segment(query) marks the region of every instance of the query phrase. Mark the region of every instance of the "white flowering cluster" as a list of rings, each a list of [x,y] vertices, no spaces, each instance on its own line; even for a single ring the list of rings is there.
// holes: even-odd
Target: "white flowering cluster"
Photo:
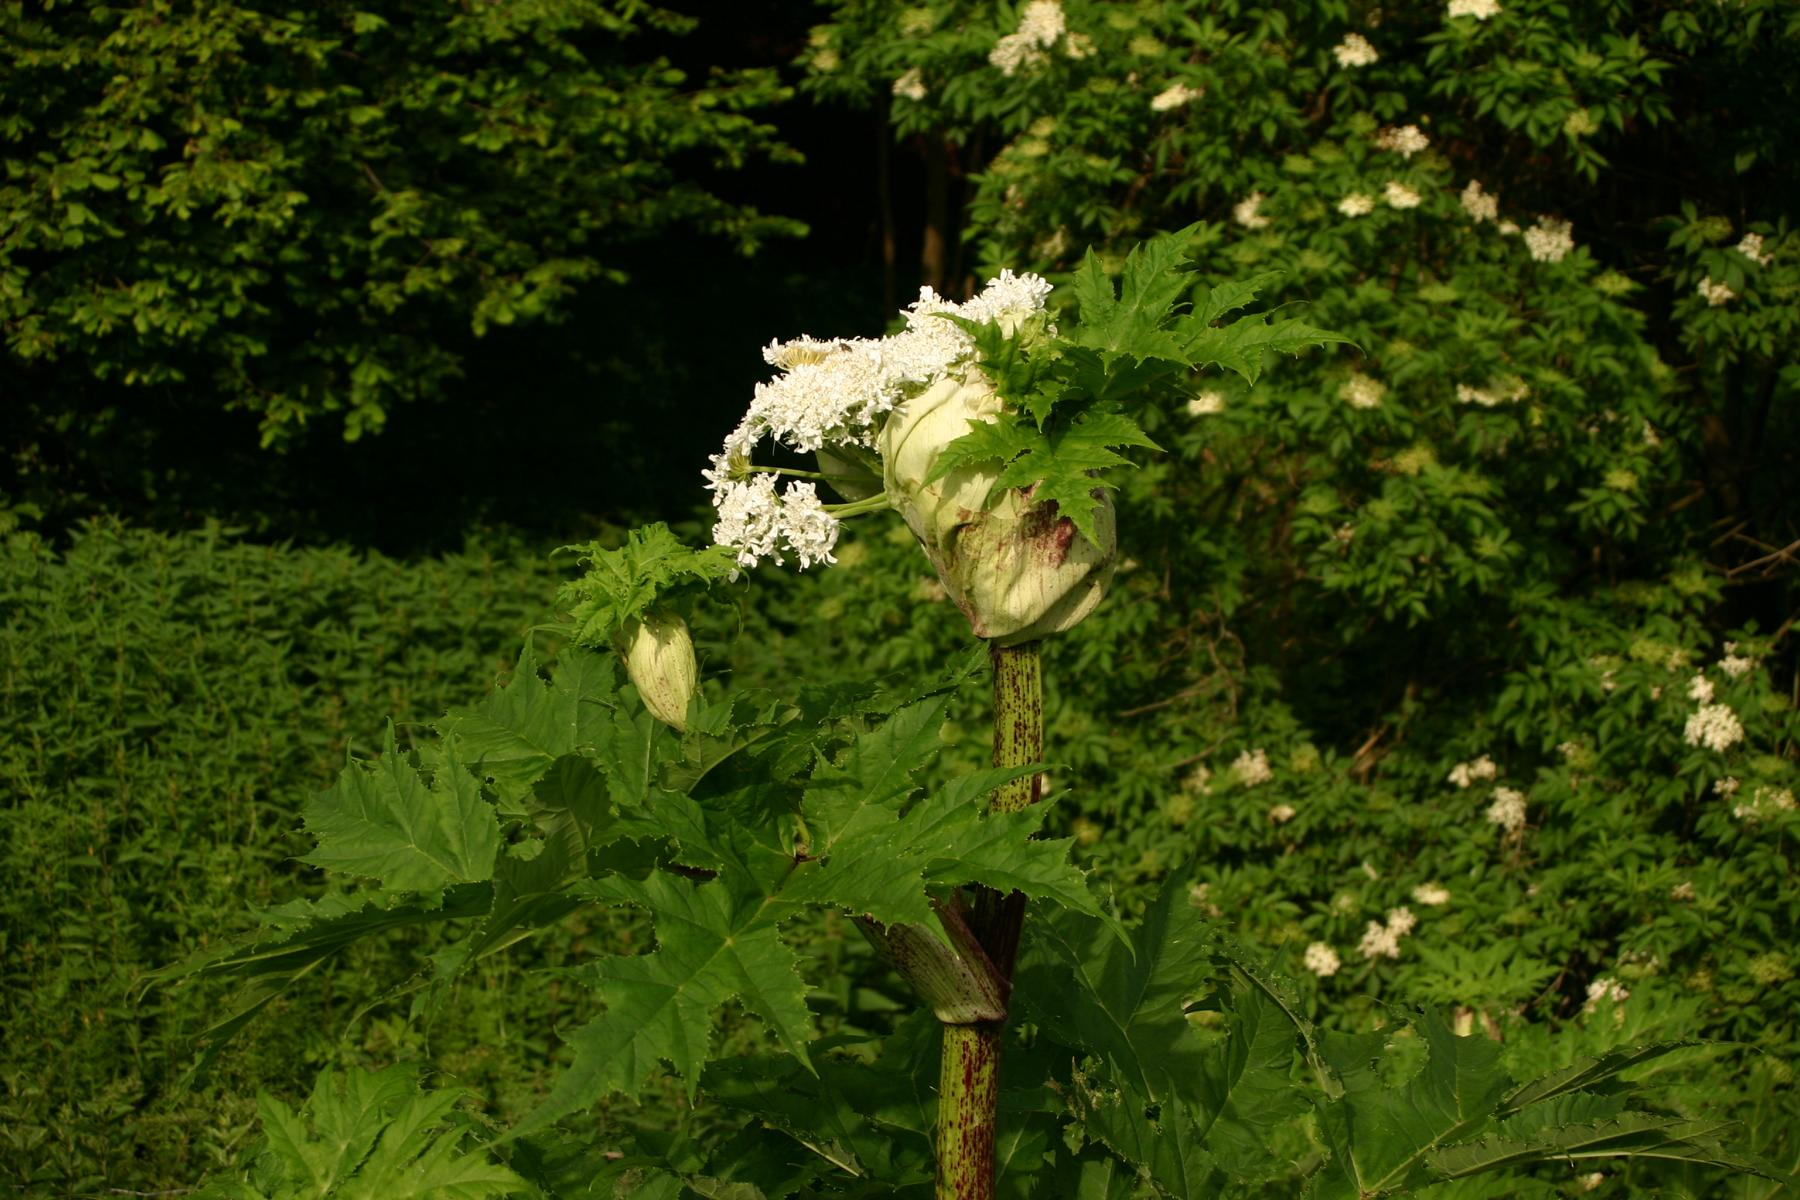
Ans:
[[[1729,705],[1722,704],[1704,704],[1688,717],[1684,729],[1684,739],[1689,745],[1703,746],[1717,752],[1723,751],[1744,739],[1744,728]]]
[[[1316,976],[1324,978],[1335,974],[1341,967],[1340,957],[1331,946],[1323,942],[1313,942],[1306,949],[1303,956],[1303,965]]]
[[[1045,52],[1065,33],[1065,16],[1058,0],[1032,0],[1023,10],[1017,31],[1000,38],[989,55],[989,62],[1007,76],[1013,75],[1023,66],[1035,65],[1045,60]]]
[[[1415,888],[1411,894],[1415,902],[1428,907],[1441,906],[1448,903],[1451,898],[1450,891],[1437,883],[1431,882]]]
[[[794,553],[803,569],[817,562],[832,562],[839,522],[822,505],[811,482],[791,482],[778,494],[772,474],[750,467],[750,452],[766,436],[805,454],[833,446],[873,446],[877,423],[903,399],[954,370],[972,354],[972,341],[961,328],[938,314],[956,314],[975,321],[1012,325],[1043,309],[1051,286],[1039,276],[1002,271],[977,297],[959,306],[926,288],[905,312],[906,330],[885,338],[819,340],[805,337],[765,347],[764,359],[782,373],[757,387],[748,411],[704,473],[718,517],[712,535],[715,543],[737,548],[739,565],[752,566],[765,557],[781,563],[786,553]]]
[[[1373,211],[1375,203],[1373,198],[1363,193],[1351,193],[1342,198],[1336,207],[1340,213],[1349,217],[1361,217]]]
[[[1721,306],[1736,298],[1736,294],[1726,282],[1713,280],[1709,275],[1697,284],[1697,290],[1711,308]]]
[[[1199,393],[1187,401],[1186,410],[1190,416],[1214,415],[1224,411],[1226,404],[1224,394],[1217,390],[1207,390]]]
[[[1573,250],[1572,223],[1544,216],[1531,228],[1525,231],[1524,239],[1528,250],[1534,261],[1557,263]]]
[[[1712,789],[1715,794],[1723,798],[1729,798],[1737,793],[1741,785],[1737,777],[1727,776],[1715,781]]]
[[[1392,207],[1398,209],[1409,209],[1417,207],[1422,201],[1422,195],[1412,188],[1398,181],[1389,180],[1384,187],[1384,199]]]
[[[1517,834],[1525,826],[1527,811],[1526,795],[1515,789],[1501,786],[1494,789],[1492,802],[1486,812],[1486,820],[1498,826],[1507,834]]]
[[[1754,822],[1764,819],[1775,812],[1790,812],[1795,810],[1796,802],[1791,789],[1780,789],[1759,786],[1748,803],[1739,803],[1733,807],[1733,816],[1741,821]]]
[[[1471,180],[1460,195],[1460,202],[1470,217],[1478,223],[1498,219],[1498,194],[1484,192],[1482,185],[1478,180]]]
[[[1151,99],[1150,107],[1153,112],[1165,112],[1182,107],[1199,99],[1204,95],[1204,88],[1192,88],[1182,82],[1177,81]]]
[[[1346,34],[1341,43],[1332,50],[1339,66],[1345,68],[1356,68],[1371,65],[1377,61],[1379,56],[1371,43],[1363,35],[1354,32]]]
[[[1669,895],[1671,899],[1680,902],[1692,902],[1696,897],[1696,889],[1691,881],[1683,881],[1671,887]]]
[[[1232,769],[1239,783],[1244,787],[1253,787],[1270,781],[1274,778],[1273,772],[1264,749],[1245,750],[1234,760]]]
[[[1490,408],[1523,400],[1530,393],[1527,385],[1518,377],[1509,377],[1502,380],[1490,382],[1486,387],[1478,388],[1464,384],[1457,385],[1456,394],[1458,402]]]
[[[1400,941],[1416,927],[1417,920],[1407,907],[1390,910],[1385,923],[1369,921],[1357,949],[1366,960],[1381,957],[1396,959],[1400,956]]]
[[[924,100],[927,94],[927,89],[924,83],[921,69],[915,66],[909,69],[893,83],[891,91],[894,96],[911,100],[916,102]]]
[[[1752,658],[1736,655],[1737,643],[1728,641],[1724,643],[1724,655],[1716,665],[1723,673],[1732,678],[1740,678],[1751,670],[1754,664]]]
[[[1714,698],[1714,685],[1701,674],[1695,674],[1692,679],[1687,690],[1688,698],[1702,705],[1711,703]]]
[[[1761,266],[1767,266],[1772,262],[1773,254],[1764,250],[1764,240],[1761,234],[1747,232],[1735,247],[1736,251]]]
[[[1498,768],[1488,755],[1483,755],[1474,760],[1457,764],[1446,778],[1459,789],[1466,789],[1478,781],[1491,781],[1497,777]]]
[[[1352,407],[1362,409],[1371,409],[1379,406],[1387,390],[1384,384],[1359,372],[1352,372],[1349,378],[1339,387],[1338,396]]]
[[[1381,149],[1397,152],[1407,159],[1429,147],[1429,138],[1415,125],[1385,127],[1375,137],[1375,144]]]
[[[1258,229],[1266,227],[1270,222],[1268,218],[1259,214],[1258,209],[1266,197],[1261,191],[1251,193],[1233,207],[1233,218],[1241,225],[1250,229]]]
[[[1603,999],[1615,1008],[1621,1005],[1630,997],[1630,991],[1614,978],[1602,977],[1595,980],[1588,986],[1584,1012],[1593,1012]]]
[[[1451,19],[1466,16],[1481,20],[1488,20],[1503,10],[1497,0],[1449,0],[1447,8],[1447,17]]]
[[[1297,810],[1291,805],[1284,803],[1279,803],[1270,807],[1266,815],[1268,820],[1273,824],[1284,824],[1292,820],[1297,814]]]

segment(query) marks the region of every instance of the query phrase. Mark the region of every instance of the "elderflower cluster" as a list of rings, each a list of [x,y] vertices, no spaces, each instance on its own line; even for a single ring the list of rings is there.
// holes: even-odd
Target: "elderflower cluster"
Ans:
[[[1389,180],[1384,188],[1384,198],[1391,207],[1398,209],[1409,209],[1417,207],[1422,201],[1421,193],[1398,181]]]
[[[1723,647],[1724,655],[1717,664],[1720,671],[1732,678],[1740,678],[1751,670],[1754,664],[1752,658],[1736,655],[1737,644],[1733,642],[1726,642]]]
[[[1737,252],[1761,266],[1769,266],[1774,256],[1764,250],[1764,240],[1761,234],[1747,232],[1735,248]]]
[[[1305,950],[1302,961],[1305,968],[1321,979],[1335,974],[1341,968],[1341,960],[1338,954],[1329,944],[1322,942],[1313,942]]]
[[[1701,674],[1695,674],[1691,680],[1687,690],[1687,697],[1701,705],[1709,704],[1713,701],[1715,692],[1714,685]]]
[[[1247,788],[1270,782],[1274,777],[1265,749],[1244,750],[1234,761],[1232,769],[1240,785]]]
[[[1469,762],[1460,763],[1450,771],[1447,780],[1460,789],[1466,789],[1476,782],[1493,780],[1497,777],[1498,768],[1488,755],[1483,755]]]
[[[1471,180],[1460,195],[1460,201],[1462,206],[1472,219],[1478,223],[1497,220],[1498,214],[1498,194],[1484,192],[1482,185],[1478,180]]]
[[[1405,158],[1409,158],[1429,147],[1429,139],[1415,124],[1383,128],[1376,136],[1375,143],[1379,148],[1399,153]]]
[[[1373,198],[1363,193],[1351,193],[1342,198],[1337,205],[1337,210],[1343,215],[1354,218],[1363,216],[1373,211],[1375,203]]]
[[[1199,393],[1187,401],[1186,411],[1191,416],[1215,415],[1224,411],[1226,403],[1223,393],[1217,390],[1207,390]]]
[[[1149,107],[1154,112],[1167,112],[1187,105],[1201,98],[1204,94],[1204,88],[1192,88],[1182,82],[1177,81],[1151,99]]]
[[[1713,280],[1709,275],[1697,285],[1698,294],[1702,296],[1710,307],[1721,306],[1736,298],[1736,294],[1726,282]]]
[[[1273,824],[1284,824],[1292,820],[1297,814],[1297,810],[1291,805],[1284,803],[1279,803],[1269,808],[1266,815],[1268,820]]]
[[[1451,19],[1466,16],[1484,21],[1500,13],[1502,9],[1497,0],[1449,0],[1446,16]]]
[[[891,91],[894,96],[918,102],[926,98],[927,88],[924,82],[921,69],[915,66],[909,69],[893,83]]]
[[[1387,390],[1384,384],[1359,372],[1352,372],[1348,380],[1339,387],[1338,396],[1353,408],[1364,409],[1372,409],[1379,406]]]
[[[1396,959],[1400,956],[1400,941],[1416,927],[1416,918],[1407,907],[1399,907],[1389,912],[1385,923],[1369,921],[1357,948],[1365,960],[1380,957]]]
[[[1625,1003],[1631,992],[1615,979],[1608,977],[1601,977],[1590,983],[1587,989],[1587,997],[1583,1011],[1591,1014],[1603,1000],[1615,1008]]]
[[[1065,33],[1065,16],[1058,0],[1032,0],[1023,10],[1017,31],[1000,38],[989,55],[989,62],[1007,76],[1014,75],[1022,66],[1032,66],[1044,61],[1045,53]]]
[[[1339,66],[1345,68],[1356,68],[1371,65],[1377,61],[1379,56],[1372,44],[1361,34],[1353,32],[1345,35],[1343,41],[1332,50]]]
[[[1759,786],[1748,803],[1739,803],[1732,808],[1734,818],[1750,823],[1761,820],[1775,812],[1790,812],[1796,809],[1796,802],[1791,789],[1779,789]]]
[[[1456,390],[1457,402],[1490,408],[1522,400],[1530,393],[1527,385],[1518,377],[1510,377],[1503,380],[1491,382],[1483,389],[1460,383]]]
[[[1516,834],[1525,826],[1527,811],[1527,801],[1525,795],[1516,789],[1501,786],[1495,788],[1492,802],[1486,812],[1486,820],[1498,826],[1507,834]]]
[[[811,482],[792,482],[778,493],[773,474],[751,467],[750,454],[765,436],[805,454],[836,446],[872,447],[878,422],[908,396],[959,367],[974,353],[969,334],[939,314],[957,314],[970,320],[1011,326],[1042,310],[1051,286],[1039,276],[1002,271],[979,295],[960,306],[923,287],[918,300],[904,311],[905,330],[879,339],[797,339],[769,344],[764,359],[781,372],[772,380],[757,385],[748,411],[704,472],[717,514],[712,540],[738,549],[737,562],[746,568],[767,557],[781,564],[791,552],[803,568],[832,561],[839,523],[821,503]]]
[[[1233,209],[1233,217],[1236,222],[1249,229],[1260,229],[1266,227],[1270,222],[1268,217],[1260,215],[1258,209],[1266,197],[1261,191],[1255,191],[1237,203]]]
[[[1528,251],[1534,261],[1554,263],[1560,262],[1574,247],[1571,222],[1547,217],[1541,217],[1536,225],[1525,231],[1524,238]]]
[[[1684,739],[1689,745],[1703,746],[1717,752],[1723,751],[1744,739],[1744,728],[1729,705],[1721,704],[1704,704],[1688,717],[1684,729]]]
[[[1443,906],[1451,900],[1451,891],[1437,883],[1432,882],[1421,885],[1412,891],[1412,898],[1416,903],[1429,907]]]

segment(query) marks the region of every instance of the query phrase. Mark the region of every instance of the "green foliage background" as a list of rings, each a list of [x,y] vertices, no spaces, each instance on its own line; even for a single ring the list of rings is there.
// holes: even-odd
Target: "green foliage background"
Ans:
[[[523,462],[603,419],[618,461],[642,457],[630,404],[679,378],[709,414],[723,375],[694,374],[692,280],[731,277],[739,296],[706,293],[706,344],[741,344],[741,380],[713,429],[669,402],[695,475],[760,373],[753,347],[777,335],[875,332],[875,266],[716,274],[686,241],[621,246],[675,226],[745,243],[793,229],[783,185],[743,204],[713,168],[776,157],[830,106],[865,105],[893,131],[901,180],[937,191],[915,213],[986,266],[1041,270],[1062,285],[1090,243],[1109,265],[1149,233],[1187,226],[1209,278],[1283,272],[1276,296],[1360,347],[1275,366],[1255,386],[1218,380],[1145,424],[1158,443],[1120,493],[1123,568],[1100,613],[1047,651],[1053,828],[1135,914],[1166,879],[1191,869],[1191,901],[1284,965],[1311,1016],[1356,1031],[1424,1001],[1501,1035],[1521,1071],[1653,1038],[1730,1038],[1748,1049],[1669,1075],[1675,1109],[1742,1120],[1741,1140],[1791,1171],[1799,1151],[1796,815],[1770,798],[1795,792],[1796,356],[1800,16],[1777,2],[1630,5],[1514,0],[1483,21],[1427,4],[1374,9],[1330,0],[1061,4],[1068,40],[1009,75],[988,60],[1024,5],[839,0],[809,38],[789,25],[807,107],[745,113],[783,95],[774,75],[730,73],[697,87],[660,59],[677,19],[633,4],[520,3],[425,19],[400,6],[9,7],[1,11],[0,327],[7,331],[8,525],[0,592],[0,764],[5,776],[4,1186],[43,1196],[184,1187],[246,1158],[258,1087],[298,1105],[319,1067],[429,1060],[502,1121],[540,1101],[562,1036],[593,1004],[545,968],[642,934],[627,918],[576,919],[468,982],[465,999],[427,1029],[383,997],[440,945],[422,933],[324,969],[185,1093],[174,1085],[230,991],[214,981],[139,995],[140,974],[245,928],[244,908],[320,893],[299,814],[344,760],[478,698],[552,606],[548,545],[592,535],[591,497],[545,471],[539,542],[475,526],[463,551],[414,559],[60,518],[109,503],[92,481],[143,473],[112,505],[175,527],[220,510],[289,533],[295,495],[316,506],[346,460],[376,472],[499,436]],[[814,577],[759,573],[738,601],[695,614],[706,668],[742,686],[930,675],[968,641],[908,534],[870,522]],[[474,330],[562,314],[585,362],[530,392],[457,402],[454,377],[504,378],[465,343]],[[294,488],[254,492],[262,458],[186,508],[143,502],[206,470],[216,447],[182,445],[183,419],[242,409],[235,437],[284,443]],[[826,1022],[882,1024],[898,990],[843,927],[811,930]],[[413,520],[455,546],[487,480],[472,467],[408,477],[415,509],[355,528],[371,541]],[[1633,1166],[1600,1194],[1769,1194],[1694,1167]],[[737,1120],[669,1089],[660,1107],[601,1115],[605,1130],[708,1131]],[[1696,673],[1743,723],[1744,740],[1718,753],[1684,739]],[[943,771],[980,764],[985,712],[972,695],[941,730]],[[620,264],[681,281],[650,307],[602,298]],[[1396,960],[1357,953],[1368,926],[1404,905],[1419,919]],[[1573,1173],[1551,1171],[1454,1196],[1572,1192]],[[1574,247],[1554,262],[1527,250],[1525,230],[1568,219]],[[1485,818],[1498,786],[1524,794],[1526,825],[1512,834]],[[412,1105],[406,1072],[371,1083],[370,1109]],[[1347,68],[1333,52],[1352,31],[1370,39],[1377,61]],[[1412,155],[1382,147],[1380,131],[1414,124],[1429,144]],[[1343,967],[1318,979],[1302,963],[1310,943],[1332,945]],[[369,435],[359,461],[317,449],[338,431]],[[1481,221],[1458,199],[1474,179],[1499,205]],[[1617,1014],[1587,997],[1602,978],[1630,989]],[[1459,788],[1451,772],[1486,756],[1496,775]],[[728,1013],[727,1037],[758,1046],[755,1024]],[[415,425],[404,400],[450,399]],[[948,186],[909,161],[951,163]],[[583,388],[612,388],[599,416]]]

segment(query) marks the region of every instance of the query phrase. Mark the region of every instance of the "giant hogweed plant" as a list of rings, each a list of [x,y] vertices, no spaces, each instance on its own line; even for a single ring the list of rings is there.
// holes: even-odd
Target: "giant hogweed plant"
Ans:
[[[1076,627],[1104,597],[1117,545],[1109,476],[1150,441],[1133,412],[1185,399],[1203,370],[1225,368],[1253,382],[1270,352],[1298,353],[1343,338],[1272,314],[1240,315],[1267,280],[1196,288],[1177,233],[1130,254],[1117,288],[1091,255],[1072,281],[1075,312],[1049,313],[1042,279],[1006,273],[962,306],[926,292],[889,338],[774,343],[767,356],[778,369],[708,472],[719,514],[711,547],[686,547],[664,526],[634,530],[620,547],[577,547],[587,573],[566,587],[570,641],[545,677],[528,643],[513,674],[477,707],[449,713],[424,745],[353,763],[305,810],[314,863],[369,886],[265,912],[262,935],[163,974],[236,973],[253,991],[214,1033],[225,1036],[349,942],[415,923],[448,923],[454,932],[408,987],[418,1016],[432,1012],[479,961],[590,905],[639,908],[656,930],[651,953],[597,956],[573,969],[599,1002],[593,1020],[567,1034],[568,1064],[542,1101],[496,1140],[403,1069],[322,1077],[304,1117],[266,1098],[267,1149],[244,1176],[211,1185],[222,1195],[941,1196],[1185,1197],[1276,1189],[1322,1197],[1381,1196],[1492,1170],[1633,1154],[1759,1168],[1718,1146],[1718,1126],[1656,1114],[1620,1074],[1682,1047],[1620,1049],[1523,1084],[1506,1076],[1496,1041],[1459,1035],[1434,1011],[1404,1014],[1376,1033],[1338,1034],[1305,1020],[1288,992],[1174,883],[1129,928],[1068,860],[1069,841],[1036,837],[1044,816],[1041,642]],[[765,559],[829,563],[843,519],[898,510],[982,645],[926,682],[794,687],[787,694],[702,687],[687,622],[709,591]],[[883,1033],[819,1034],[792,923],[818,909],[847,914],[910,987],[917,1006]],[[665,1066],[684,1094],[737,1116],[713,1139],[625,1135],[590,1145],[559,1121],[647,1088]],[[949,706],[985,668],[993,682],[993,767],[947,778],[932,774]],[[735,1001],[767,1030],[763,1053],[728,1053],[713,1034],[720,1007]],[[750,458],[765,438],[817,457],[811,467],[757,465]]]

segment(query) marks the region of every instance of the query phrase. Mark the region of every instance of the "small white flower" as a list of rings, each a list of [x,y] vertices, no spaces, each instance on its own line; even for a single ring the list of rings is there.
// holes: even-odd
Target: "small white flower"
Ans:
[[[1379,406],[1387,389],[1382,383],[1359,372],[1352,372],[1348,380],[1341,385],[1338,391],[1338,396],[1352,407],[1362,409],[1371,409]]]
[[[1596,1171],[1582,1175],[1577,1179],[1583,1191],[1594,1191],[1602,1185],[1607,1177],[1604,1172]]]
[[[1266,197],[1261,191],[1255,191],[1237,203],[1233,209],[1233,217],[1236,222],[1249,229],[1260,229],[1268,226],[1271,220],[1257,211]]]
[[[1727,283],[1713,280],[1709,275],[1697,285],[1697,290],[1711,308],[1721,306],[1736,298],[1736,294]]]
[[[1460,789],[1466,789],[1478,780],[1492,780],[1497,777],[1498,768],[1488,755],[1483,755],[1469,762],[1461,763],[1454,767],[1448,776],[1448,780]]]
[[[1416,928],[1417,919],[1407,907],[1402,906],[1389,911],[1387,918],[1387,928],[1400,937],[1408,935]]]
[[[1240,785],[1247,788],[1256,786],[1268,782],[1274,778],[1265,750],[1259,748],[1242,752],[1234,761],[1232,769]]]
[[[1064,55],[1073,60],[1080,60],[1090,57],[1094,52],[1094,44],[1091,38],[1085,34],[1070,32],[1064,37],[1062,45]]]
[[[1416,887],[1411,894],[1414,901],[1422,905],[1430,907],[1446,905],[1451,900],[1451,892],[1439,884],[1432,882]]]
[[[1496,228],[1497,232],[1504,236],[1511,236],[1520,233],[1520,227],[1514,222],[1510,220],[1502,220],[1497,223]]]
[[[1466,16],[1485,21],[1503,11],[1497,0],[1449,0],[1447,8],[1447,17],[1451,19]]]
[[[1267,819],[1274,824],[1284,824],[1292,820],[1297,815],[1294,807],[1285,803],[1280,803],[1271,807],[1267,813]]]
[[[1178,80],[1150,100],[1150,107],[1153,112],[1165,112],[1185,106],[1201,98],[1204,94],[1204,88],[1195,89]]]
[[[1389,180],[1384,188],[1384,199],[1392,207],[1398,209],[1409,209],[1417,207],[1422,201],[1420,193],[1399,181]]]
[[[1358,947],[1359,951],[1366,960],[1381,957],[1397,959],[1399,955],[1399,935],[1380,922],[1369,921]]]
[[[1608,977],[1602,977],[1593,981],[1587,988],[1587,999],[1584,1005],[1584,1012],[1593,1012],[1603,999],[1615,1007],[1623,1004],[1630,997],[1630,991],[1615,979]]]
[[[1723,798],[1729,798],[1737,793],[1741,785],[1739,780],[1734,777],[1728,776],[1715,781],[1712,789],[1715,794]]]
[[[1687,697],[1702,705],[1711,703],[1714,698],[1714,685],[1701,674],[1695,674],[1691,680],[1687,690]]]
[[[1491,408],[1525,399],[1530,392],[1522,379],[1511,377],[1502,380],[1490,382],[1486,387],[1478,388],[1464,384],[1457,385],[1456,394],[1459,403],[1470,404]]]
[[[1732,709],[1726,704],[1705,704],[1687,719],[1684,729],[1684,740],[1691,745],[1701,745],[1720,753],[1744,739],[1744,729]]]
[[[1741,254],[1762,266],[1768,266],[1772,261],[1772,254],[1764,251],[1764,240],[1761,234],[1746,233],[1735,248]]]
[[[714,543],[738,548],[737,563],[748,568],[767,556],[780,565],[786,552],[796,555],[802,569],[817,563],[835,562],[832,553],[841,524],[823,509],[811,482],[793,482],[777,497],[773,475],[758,473],[745,482],[723,484],[714,495],[718,518],[713,530]]]
[[[1379,148],[1399,153],[1407,159],[1429,147],[1429,139],[1417,126],[1410,125],[1383,128],[1376,136],[1375,143]]]
[[[1740,678],[1750,671],[1754,664],[1752,658],[1735,655],[1735,643],[1725,643],[1725,656],[1720,659],[1717,665],[1719,670],[1731,678]]]
[[[1527,801],[1525,795],[1518,790],[1502,786],[1495,788],[1492,802],[1485,814],[1488,821],[1500,827],[1506,834],[1515,834],[1524,828],[1527,814]]]
[[[1574,248],[1571,222],[1558,220],[1546,216],[1540,218],[1538,223],[1525,232],[1524,238],[1528,251],[1534,261],[1558,263]]]
[[[1054,45],[1065,33],[1065,16],[1058,0],[1032,0],[1023,10],[1017,31],[1000,38],[989,55],[989,62],[1007,76],[1015,74],[1021,68],[1035,65],[1045,60],[1045,50]]]
[[[1325,942],[1313,942],[1305,950],[1303,960],[1304,967],[1317,976],[1322,978],[1332,976],[1340,969],[1341,961],[1336,951]]]
[[[1379,56],[1372,44],[1361,34],[1353,32],[1346,34],[1342,42],[1333,49],[1333,53],[1339,66],[1343,68],[1356,68],[1371,65],[1377,61]]]
[[[1680,902],[1692,902],[1696,897],[1696,892],[1692,881],[1683,881],[1670,888],[1670,899]]]
[[[1224,411],[1226,404],[1224,394],[1217,390],[1206,390],[1189,399],[1186,405],[1186,411],[1192,416],[1214,415]]]
[[[1337,209],[1342,215],[1353,218],[1363,216],[1373,211],[1375,203],[1373,198],[1363,193],[1350,193],[1341,199],[1337,205]]]
[[[1481,183],[1476,180],[1471,180],[1460,195],[1460,203],[1470,217],[1478,223],[1486,221],[1497,220],[1498,208],[1498,195],[1484,192]]]
[[[914,101],[923,101],[928,93],[924,83],[921,69],[913,66],[894,82],[891,89],[894,96]]]

